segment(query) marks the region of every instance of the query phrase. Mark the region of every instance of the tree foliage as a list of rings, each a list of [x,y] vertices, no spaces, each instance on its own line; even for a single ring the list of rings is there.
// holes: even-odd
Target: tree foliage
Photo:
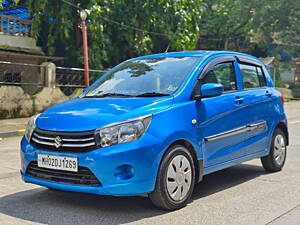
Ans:
[[[277,46],[272,52],[274,56],[278,56],[278,53],[284,54],[289,56],[300,57],[300,28],[299,24],[300,18],[300,0],[287,0],[283,1],[279,0],[269,0],[271,1],[264,0],[261,4],[260,8],[255,15],[255,20],[254,29],[256,33],[264,35],[259,35],[258,41],[266,46],[271,43]]]
[[[72,4],[91,11],[88,24],[89,54],[91,67],[98,68],[109,67],[125,59],[141,55],[158,52],[163,52],[170,44],[170,50],[189,50],[194,49],[200,34],[198,25],[200,20],[200,11],[201,0],[182,0],[178,1],[170,0],[147,0],[143,1],[135,0],[117,0],[113,1],[109,0],[73,0]],[[41,41],[39,42],[44,48],[46,54],[64,56],[68,59],[65,63],[77,66],[81,64],[82,60],[81,39],[81,32],[78,26],[80,22],[77,9],[67,4],[60,0],[41,0],[37,1],[33,0],[28,0],[27,2],[30,12],[34,17],[34,30],[35,36]],[[139,28],[140,30],[130,28],[127,26]],[[142,30],[149,31],[149,33],[141,31]]]
[[[250,32],[253,22],[253,15],[252,2],[247,0],[205,0],[202,5],[204,13],[201,22],[201,30],[203,30],[202,36],[197,45],[201,48],[231,49],[240,50],[245,42],[249,41],[250,36],[247,34]]]
[[[300,44],[300,31],[298,23],[300,19],[300,0],[179,0],[66,0],[77,6],[91,11],[88,23],[88,32],[90,68],[103,68],[110,67],[125,59],[146,54],[164,52],[170,45],[170,51],[201,49],[224,49],[248,52],[260,56],[265,56],[270,53],[275,55],[286,54],[290,56],[299,56]],[[38,42],[43,48],[46,54],[66,57],[64,63],[71,66],[82,66],[82,53],[81,32],[79,28],[80,22],[77,8],[73,7],[61,0],[27,0],[26,3],[34,19],[33,29]]]
[[[3,7],[3,3],[10,5],[18,6],[19,5],[22,3],[21,0],[9,0],[3,1],[5,0],[0,0],[0,9],[1,9],[5,8]]]
[[[299,56],[300,40],[300,31],[298,23],[300,20],[300,0],[247,0],[204,0],[202,4],[203,9],[203,13],[200,24],[201,36],[198,42],[198,47],[203,48],[225,49],[249,52],[258,56],[266,56],[266,54],[271,54],[278,56],[276,53],[284,53],[290,56]],[[271,48],[272,46],[277,48]]]

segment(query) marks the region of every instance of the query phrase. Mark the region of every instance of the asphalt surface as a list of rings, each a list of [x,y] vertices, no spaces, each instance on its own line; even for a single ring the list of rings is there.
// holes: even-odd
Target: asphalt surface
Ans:
[[[19,156],[19,145],[20,137],[11,137],[0,140],[0,224],[51,224],[55,225],[62,224],[170,224],[192,224],[219,225],[223,224],[238,225],[300,225],[300,219],[300,101],[286,104],[285,108],[289,119],[290,142],[286,164],[282,172],[274,173],[268,173],[264,171],[258,159],[205,176],[203,181],[196,186],[191,202],[183,209],[173,212],[167,212],[155,209],[148,198],[140,197],[123,197],[101,196],[64,192],[53,191],[34,185],[22,183],[19,174],[20,161]]]

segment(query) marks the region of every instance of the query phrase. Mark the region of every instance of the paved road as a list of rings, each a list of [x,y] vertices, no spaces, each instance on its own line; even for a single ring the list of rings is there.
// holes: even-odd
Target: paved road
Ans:
[[[0,128],[0,133],[7,132],[9,132],[16,131],[21,129],[25,129],[27,123],[29,119],[30,118],[18,118],[14,119],[10,119],[0,120],[1,125]]]
[[[286,110],[290,121],[290,143],[287,161],[284,170],[278,173],[267,173],[262,169],[259,159],[206,176],[203,182],[197,185],[191,201],[187,207],[175,212],[166,212],[155,209],[147,198],[139,197],[110,197],[73,193],[51,191],[38,186],[23,183],[19,176],[19,137],[3,139],[0,144],[0,224],[51,224],[55,225],[62,224],[164,224],[192,224],[219,225],[223,224],[238,225],[300,225],[300,220],[300,101],[286,104]]]

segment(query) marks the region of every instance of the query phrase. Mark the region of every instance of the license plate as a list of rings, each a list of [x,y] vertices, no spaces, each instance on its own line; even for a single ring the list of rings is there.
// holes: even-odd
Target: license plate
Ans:
[[[42,154],[38,154],[38,167],[53,169],[60,170],[76,172],[78,171],[78,167],[77,158],[73,157],[67,157],[50,155]]]

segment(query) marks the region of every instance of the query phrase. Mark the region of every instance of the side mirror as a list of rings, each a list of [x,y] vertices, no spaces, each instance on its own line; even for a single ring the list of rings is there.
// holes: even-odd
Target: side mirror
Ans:
[[[224,86],[222,84],[216,83],[208,83],[201,85],[199,92],[200,92],[199,95],[196,95],[195,98],[196,99],[206,98],[218,96],[222,94],[224,90]]]

